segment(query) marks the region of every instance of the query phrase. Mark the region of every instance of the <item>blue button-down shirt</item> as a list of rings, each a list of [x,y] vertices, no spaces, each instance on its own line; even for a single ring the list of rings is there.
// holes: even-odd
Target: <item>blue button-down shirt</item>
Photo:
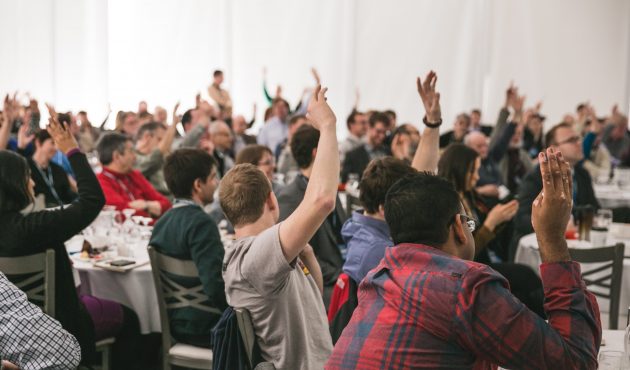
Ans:
[[[348,250],[346,260],[342,270],[351,277],[358,284],[366,276],[368,272],[379,264],[384,255],[386,247],[393,246],[393,241],[391,240],[389,228],[385,221],[364,215],[362,211],[355,211],[350,219],[345,222],[342,228],[341,233]]]

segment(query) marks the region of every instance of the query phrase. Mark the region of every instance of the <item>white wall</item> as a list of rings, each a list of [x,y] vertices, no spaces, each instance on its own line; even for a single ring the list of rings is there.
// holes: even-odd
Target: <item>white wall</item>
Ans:
[[[285,95],[294,105],[303,88],[312,84],[309,69],[317,66],[325,85],[330,86],[329,100],[342,122],[351,108],[356,86],[361,90],[361,109],[395,109],[401,121],[419,122],[421,112],[414,79],[434,68],[438,73],[446,126],[450,126],[456,113],[479,106],[484,112],[484,121],[493,121],[511,79],[527,94],[529,104],[541,99],[550,126],[581,102],[589,99],[603,116],[615,102],[627,113],[630,100],[630,1],[620,0],[513,0],[402,0],[391,2],[372,0],[179,0],[0,0],[0,94],[15,90],[28,91],[42,101],[52,101],[61,109],[87,109],[96,123],[106,111],[108,101],[114,109],[135,109],[139,100],[147,100],[151,108],[158,104],[170,108],[179,99],[184,109],[194,104],[194,94],[205,91],[215,67],[224,69],[237,111],[249,117],[253,102],[259,105],[259,118],[264,110],[261,69],[266,65],[270,90],[281,83]],[[345,135],[345,125],[340,124],[340,134]]]

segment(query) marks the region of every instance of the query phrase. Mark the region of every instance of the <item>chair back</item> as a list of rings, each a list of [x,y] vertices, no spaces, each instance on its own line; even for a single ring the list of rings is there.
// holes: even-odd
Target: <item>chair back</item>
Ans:
[[[588,269],[583,267],[582,277],[590,292],[599,297],[609,299],[609,329],[614,330],[618,329],[618,321],[624,254],[625,245],[622,243],[618,243],[612,246],[590,249],[574,249],[570,248],[569,252],[573,260],[582,264],[597,264],[593,267],[587,265]]]
[[[253,368],[253,353],[255,338],[253,323],[250,313],[246,309],[240,308],[236,308],[234,309],[236,316],[239,330],[247,355],[249,362],[250,368]]]
[[[55,317],[55,250],[49,249],[45,252],[27,256],[13,257],[0,257],[0,271],[6,275],[9,280],[26,294],[30,302],[38,306],[49,316]]]
[[[222,311],[202,303],[208,300],[199,277],[198,271],[193,261],[187,260],[182,260],[165,255],[159,252],[149,245],[148,250],[152,269],[152,273],[157,295],[160,318],[162,330],[162,341],[164,353],[164,369],[170,368],[169,350],[174,345],[171,335],[168,314],[168,310],[189,307],[210,313],[221,315]],[[190,288],[185,287],[173,280],[173,276],[188,278],[197,278],[197,284]]]

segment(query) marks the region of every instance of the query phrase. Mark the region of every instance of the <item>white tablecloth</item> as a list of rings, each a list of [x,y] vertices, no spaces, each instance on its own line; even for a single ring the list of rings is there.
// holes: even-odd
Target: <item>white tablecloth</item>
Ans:
[[[81,293],[117,302],[126,306],[135,311],[139,319],[141,333],[146,334],[154,332],[161,332],[161,327],[157,297],[150,264],[146,264],[125,272],[117,272],[95,267],[90,262],[80,262],[73,258],[73,268],[79,272]],[[136,248],[134,251],[136,260],[148,260],[148,254],[145,248]],[[77,236],[66,243],[68,249],[78,239],[82,240],[82,236]]]
[[[539,274],[539,267],[541,263],[541,259],[535,234],[529,234],[520,239],[514,262],[524,264],[530,266]],[[627,310],[630,305],[630,259],[625,258],[624,261],[624,266],[622,278],[622,285],[620,297],[620,305],[619,310],[620,314],[619,327],[625,324],[626,320]],[[620,239],[609,236],[605,245],[611,245],[618,242],[625,242],[625,255],[630,257],[630,239]],[[573,240],[567,240],[569,247],[574,248],[586,248],[590,246],[589,242]],[[609,313],[609,300],[597,297],[601,312]],[[602,323],[605,325],[608,323]]]
[[[630,207],[630,189],[625,188],[621,189],[618,185],[614,184],[593,184],[595,195],[599,202],[601,207],[609,209],[621,207]]]

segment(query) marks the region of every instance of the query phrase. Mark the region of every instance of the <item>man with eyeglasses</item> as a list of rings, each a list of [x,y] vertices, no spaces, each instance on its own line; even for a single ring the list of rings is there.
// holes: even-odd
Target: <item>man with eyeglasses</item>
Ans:
[[[600,207],[594,193],[591,176],[583,166],[584,153],[581,139],[570,124],[562,123],[555,126],[546,134],[545,139],[546,146],[552,148],[557,151],[561,151],[566,161],[570,164],[572,172],[573,188],[572,197],[574,206],[585,206],[589,205],[595,210]],[[543,187],[540,168],[537,167],[523,178],[519,191],[519,209],[515,217],[515,236],[510,247],[510,258],[513,259],[518,245],[518,240],[523,236],[533,232],[531,220],[532,203]]]
[[[599,309],[594,295],[588,291],[581,277],[579,264],[570,260],[564,233],[572,208],[572,192],[571,169],[560,153],[551,148],[538,156],[545,187],[533,201],[531,221],[535,228],[543,262],[540,267],[545,294],[546,322],[512,295],[504,277],[486,265],[473,262],[475,247],[473,232],[476,224],[466,213],[457,193],[449,181],[427,173],[420,173],[404,177],[390,188],[385,199],[384,212],[395,247],[388,248],[378,266],[369,272],[360,285],[359,303],[348,325],[339,339],[325,369],[419,368],[442,369],[495,369],[499,366],[506,368],[531,369],[553,368],[557,369],[596,368],[601,332]]]

